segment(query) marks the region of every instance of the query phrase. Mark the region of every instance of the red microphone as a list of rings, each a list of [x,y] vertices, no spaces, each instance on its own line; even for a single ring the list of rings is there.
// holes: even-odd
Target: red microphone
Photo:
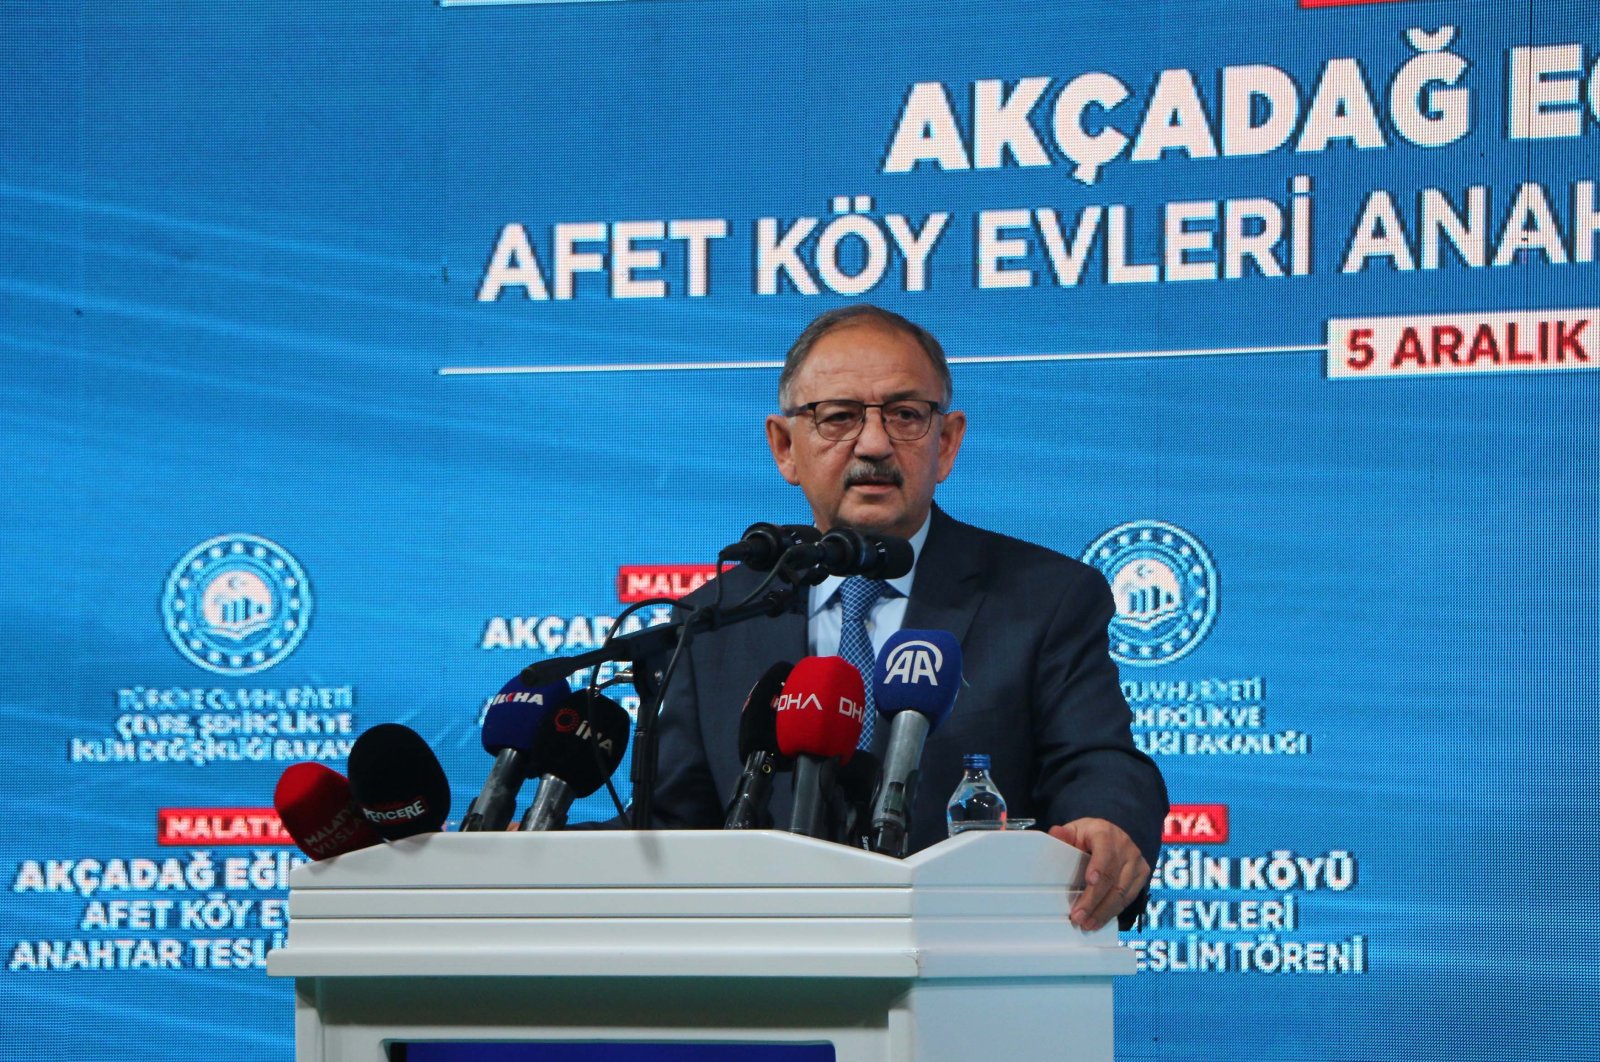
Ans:
[[[343,775],[320,763],[302,762],[288,766],[278,781],[274,795],[274,806],[285,829],[304,853],[316,861],[379,844],[382,840],[355,804],[349,782]]]
[[[813,837],[824,837],[827,793],[833,788],[836,764],[850,761],[862,731],[865,709],[864,681],[859,671],[842,657],[805,657],[794,666],[775,705],[777,738],[780,752],[795,759],[794,808],[789,831]]]

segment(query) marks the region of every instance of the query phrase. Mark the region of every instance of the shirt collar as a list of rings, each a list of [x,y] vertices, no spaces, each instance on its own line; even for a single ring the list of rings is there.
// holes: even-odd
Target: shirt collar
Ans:
[[[914,556],[912,568],[904,575],[886,582],[892,593],[884,596],[900,596],[909,598],[916,571],[916,567],[931,524],[931,507],[930,512],[919,529],[909,540]],[[834,601],[844,580],[841,576],[831,575],[821,583],[811,588],[808,615],[814,616]]]

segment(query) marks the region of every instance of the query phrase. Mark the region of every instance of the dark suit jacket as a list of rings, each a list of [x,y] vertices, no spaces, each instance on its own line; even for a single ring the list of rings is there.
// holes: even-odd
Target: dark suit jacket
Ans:
[[[912,851],[927,847],[946,837],[945,807],[962,774],[962,754],[982,751],[992,756],[992,775],[1013,816],[1037,818],[1042,828],[1090,815],[1114,822],[1129,834],[1153,868],[1168,804],[1165,786],[1156,764],[1134,747],[1130,731],[1131,713],[1120,691],[1118,671],[1108,652],[1107,626],[1115,610],[1109,588],[1098,570],[1049,550],[961,523],[936,508],[917,567],[904,622],[906,629],[944,629],[959,638],[963,654],[963,684],[951,715],[927,740],[913,809]],[[742,766],[738,751],[739,716],[746,693],[771,663],[809,655],[804,593],[794,611],[698,635],[675,669],[659,726],[660,755],[654,818],[664,828],[719,828]],[[724,574],[723,602],[737,603],[762,577],[742,568]],[[781,777],[774,788],[772,809],[779,828],[790,822],[792,787]],[[696,605],[710,600],[711,586],[690,596]]]

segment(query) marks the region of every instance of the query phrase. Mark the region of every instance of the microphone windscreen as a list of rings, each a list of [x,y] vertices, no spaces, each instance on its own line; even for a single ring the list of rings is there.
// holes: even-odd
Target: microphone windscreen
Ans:
[[[916,630],[902,629],[889,636],[878,656],[874,672],[874,701],[879,715],[892,716],[901,711],[915,711],[927,718],[931,730],[937,728],[950,713],[961,684],[962,655],[959,643],[953,634],[940,630]]]
[[[530,754],[529,775],[553,775],[568,784],[576,798],[586,797],[598,790],[615,771],[626,751],[631,720],[625,709],[606,696],[583,689],[545,715],[539,726]]]
[[[349,755],[348,770],[353,796],[364,815],[382,837],[392,840],[441,829],[448,816],[451,790],[442,767],[428,744],[411,729],[400,724],[384,723],[371,728],[358,737]]]
[[[877,564],[864,574],[870,577],[889,580],[899,578],[909,573],[915,562],[915,551],[908,540],[892,536],[875,536],[878,555]]]
[[[882,765],[878,757],[869,750],[859,749],[851,759],[838,771],[835,781],[845,802],[852,805],[868,805],[872,799]]]
[[[285,829],[304,853],[316,861],[379,844],[382,839],[367,821],[354,801],[350,784],[346,777],[321,763],[303,762],[290,765],[281,775],[274,792],[274,807]]]
[[[753,685],[741,709],[739,737],[739,756],[742,762],[754,753],[762,752],[779,755],[776,728],[776,702],[793,667],[789,662],[781,661],[772,665]]]
[[[520,675],[511,680],[491,699],[485,715],[481,736],[484,749],[492,755],[507,750],[526,752],[531,748],[540,722],[552,709],[570,696],[570,691],[565,682],[555,682],[539,685],[528,685]]]
[[[855,750],[864,720],[864,683],[858,670],[842,657],[805,657],[795,665],[777,702],[776,725],[779,750],[785,756],[807,755],[848,761]]]

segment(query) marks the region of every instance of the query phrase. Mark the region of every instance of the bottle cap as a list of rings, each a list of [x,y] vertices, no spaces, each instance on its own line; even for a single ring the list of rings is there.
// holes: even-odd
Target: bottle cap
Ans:
[[[991,764],[991,758],[989,754],[979,753],[968,753],[963,756],[963,765],[965,769],[989,771]]]

